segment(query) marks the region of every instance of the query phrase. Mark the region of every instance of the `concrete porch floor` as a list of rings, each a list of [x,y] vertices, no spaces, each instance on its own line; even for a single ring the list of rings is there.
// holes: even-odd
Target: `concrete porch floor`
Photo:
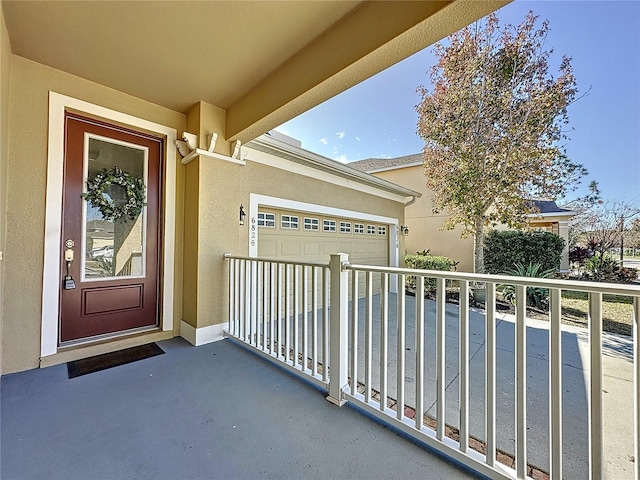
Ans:
[[[468,472],[399,436],[347,406],[338,408],[326,401],[322,392],[226,340],[194,348],[180,338],[158,343],[167,354],[68,380],[66,364],[2,376],[0,394],[0,479],[22,479],[328,479],[419,478],[444,479],[477,478]]]

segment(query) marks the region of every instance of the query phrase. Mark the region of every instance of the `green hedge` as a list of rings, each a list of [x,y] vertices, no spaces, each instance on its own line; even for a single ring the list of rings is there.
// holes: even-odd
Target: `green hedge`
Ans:
[[[423,255],[415,255],[407,254],[405,257],[405,267],[412,269],[450,271],[454,263],[451,259],[443,256]],[[416,276],[407,276],[405,281],[406,287],[413,289],[416,287]],[[435,278],[425,278],[425,286],[427,290],[433,290],[436,286],[436,282]]]
[[[502,231],[491,230],[485,239],[484,258],[485,272],[492,274],[500,274],[512,270],[515,264],[527,265],[531,263],[539,263],[542,271],[552,269],[559,270],[561,258],[565,243],[562,238],[550,232]]]

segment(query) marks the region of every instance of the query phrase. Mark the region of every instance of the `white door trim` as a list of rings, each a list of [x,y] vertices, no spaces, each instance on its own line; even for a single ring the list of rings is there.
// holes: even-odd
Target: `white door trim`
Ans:
[[[176,153],[173,147],[177,134],[175,129],[50,91],[49,96],[48,153],[46,199],[42,304],[41,358],[56,354],[58,350],[59,325],[58,321],[59,305],[59,291],[62,280],[60,274],[62,201],[64,157],[64,118],[67,108],[158,134],[166,137],[166,159],[164,184],[165,212],[163,216],[163,243],[164,253],[161,277],[163,282],[161,287],[162,303],[160,326],[163,331],[173,330],[175,229],[176,179]]]

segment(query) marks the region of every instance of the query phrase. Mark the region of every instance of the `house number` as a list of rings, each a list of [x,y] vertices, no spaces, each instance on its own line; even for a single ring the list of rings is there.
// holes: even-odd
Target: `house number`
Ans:
[[[252,216],[251,220],[250,237],[250,243],[253,248],[256,244],[256,239],[257,235],[256,230],[256,218]]]

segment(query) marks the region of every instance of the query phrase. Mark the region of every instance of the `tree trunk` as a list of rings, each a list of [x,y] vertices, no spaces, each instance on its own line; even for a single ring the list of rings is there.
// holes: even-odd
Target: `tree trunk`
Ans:
[[[478,217],[475,222],[474,245],[474,269],[475,273],[483,274],[485,273],[484,266],[484,226],[483,217]]]

